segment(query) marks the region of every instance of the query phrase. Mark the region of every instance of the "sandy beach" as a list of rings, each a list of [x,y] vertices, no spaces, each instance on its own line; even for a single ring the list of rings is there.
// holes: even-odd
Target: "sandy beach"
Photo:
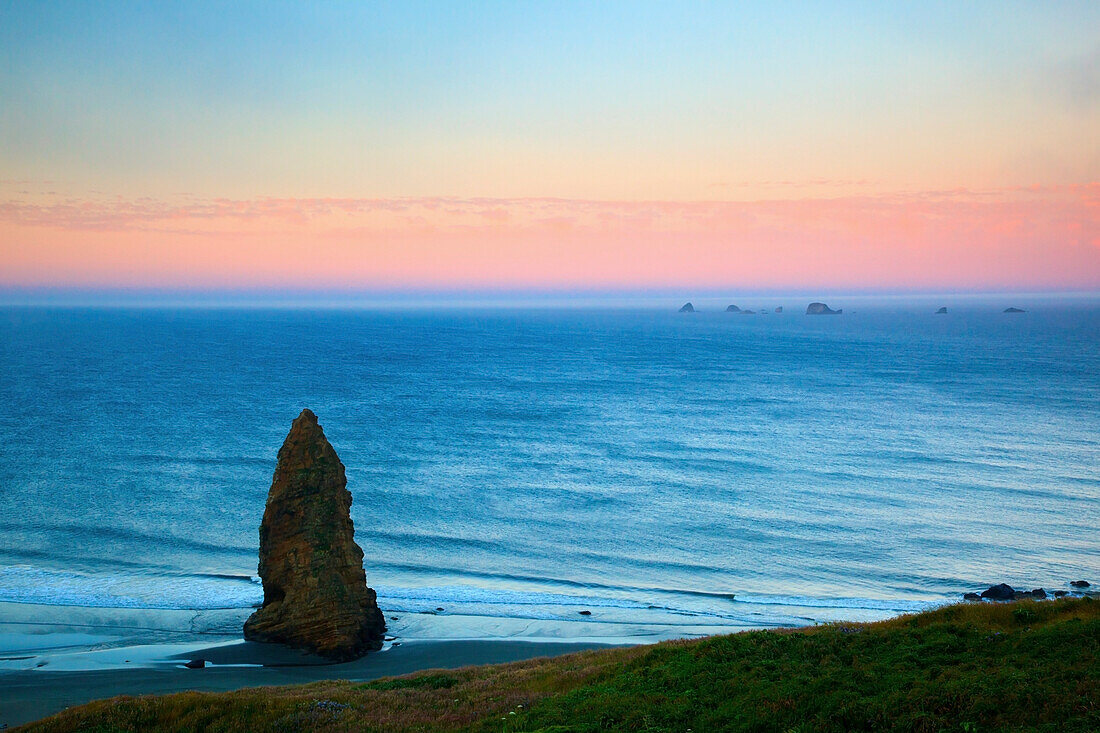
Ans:
[[[554,623],[520,619],[492,619],[452,614],[405,614],[390,617],[387,641],[383,649],[351,662],[336,664],[280,645],[246,642],[241,638],[240,625],[251,609],[226,609],[203,612],[150,609],[90,608],[0,603],[0,728],[19,725],[89,701],[121,695],[161,694],[182,691],[225,691],[254,686],[296,684],[329,679],[366,680],[424,670],[506,662],[602,647],[652,642],[684,634],[682,629],[625,628],[621,624],[589,622]],[[190,669],[184,664],[202,658],[207,664],[203,669]]]
[[[448,610],[417,613],[388,611],[385,648],[349,663],[336,664],[278,645],[243,641],[240,627],[252,608],[196,610],[133,608],[100,608],[0,602],[0,727],[22,724],[89,701],[120,695],[161,694],[188,690],[225,691],[254,686],[295,684],[330,679],[364,680],[431,669],[506,662],[596,648],[652,643],[670,638],[688,638],[740,630],[747,627],[694,625],[689,618],[677,623],[629,623],[613,609],[599,609],[593,614],[572,619],[508,618],[462,614]],[[187,669],[186,662],[202,659],[208,664],[203,669]]]
[[[184,691],[227,691],[246,687],[297,684],[329,679],[366,680],[435,668],[456,668],[470,665],[493,664],[567,653],[612,645],[587,642],[540,642],[497,640],[458,640],[450,641],[409,641],[345,664],[330,664],[275,646],[240,641],[209,647],[193,647],[186,651],[175,650],[175,645],[114,648],[115,657],[136,651],[145,656],[143,666],[132,669],[110,669],[71,671],[48,671],[42,668],[0,672],[0,728],[20,725],[89,701],[121,695],[161,694]],[[189,669],[183,666],[186,660],[204,658],[211,664],[203,669]],[[167,655],[153,662],[159,648]]]

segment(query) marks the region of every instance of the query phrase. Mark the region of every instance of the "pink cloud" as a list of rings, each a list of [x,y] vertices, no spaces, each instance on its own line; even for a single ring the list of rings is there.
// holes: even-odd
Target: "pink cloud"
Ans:
[[[546,198],[336,198],[180,199],[46,199],[0,202],[0,283],[8,285],[231,287],[282,286],[307,287],[634,287],[683,285],[717,287],[993,288],[1100,289],[1100,183],[1018,188],[990,191],[944,190],[878,195],[735,201],[607,201]]]

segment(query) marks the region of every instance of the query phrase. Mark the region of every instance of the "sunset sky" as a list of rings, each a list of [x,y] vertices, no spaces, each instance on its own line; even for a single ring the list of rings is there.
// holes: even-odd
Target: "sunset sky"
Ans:
[[[232,290],[613,290],[685,288],[813,291],[1100,291],[1100,2],[882,3],[246,3],[46,3],[0,0],[0,288]]]

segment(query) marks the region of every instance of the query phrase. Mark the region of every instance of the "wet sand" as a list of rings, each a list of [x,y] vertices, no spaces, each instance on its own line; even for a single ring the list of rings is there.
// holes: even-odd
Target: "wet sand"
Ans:
[[[273,646],[241,642],[195,650],[173,656],[177,660],[154,667],[67,672],[38,669],[0,672],[0,727],[17,725],[39,719],[69,707],[91,701],[121,695],[160,694],[185,691],[229,691],[246,687],[297,684],[329,679],[366,680],[435,668],[456,668],[471,665],[500,663],[561,654],[613,645],[594,643],[510,641],[506,640],[449,640],[445,641],[410,641],[349,663],[330,664]],[[204,658],[213,665],[202,669],[186,669],[182,663],[195,658]]]

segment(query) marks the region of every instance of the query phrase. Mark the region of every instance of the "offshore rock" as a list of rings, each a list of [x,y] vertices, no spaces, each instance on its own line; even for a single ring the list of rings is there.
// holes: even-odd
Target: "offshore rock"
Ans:
[[[312,412],[306,409],[297,417],[281,449],[260,529],[259,574],[263,582],[264,603],[244,624],[244,635],[247,640],[280,643],[338,661],[351,660],[382,646],[386,622],[377,605],[375,591],[367,586],[363,566],[363,551],[354,541],[354,528],[349,514],[352,498],[346,487],[345,469]]]
[[[1005,309],[1004,309],[1003,313],[1010,314],[1016,314],[1025,313],[1026,311],[1022,309],[1015,307],[1010,307]]]
[[[779,306],[774,309],[775,314],[782,314],[783,312],[783,306]]]
[[[741,310],[738,306],[731,304],[724,311],[729,312],[736,313],[741,312]]]
[[[1016,592],[1011,586],[1003,583],[991,587],[981,593],[980,596],[991,600],[1011,600],[1015,598]]]
[[[686,302],[679,310],[680,313],[691,313],[695,312],[694,305],[690,302]]]
[[[842,313],[842,309],[833,310],[823,303],[819,302],[815,302],[808,305],[806,311],[806,315],[825,315],[840,314]]]
[[[947,314],[948,310],[946,306],[942,307],[941,307],[934,313],[937,314]]]

